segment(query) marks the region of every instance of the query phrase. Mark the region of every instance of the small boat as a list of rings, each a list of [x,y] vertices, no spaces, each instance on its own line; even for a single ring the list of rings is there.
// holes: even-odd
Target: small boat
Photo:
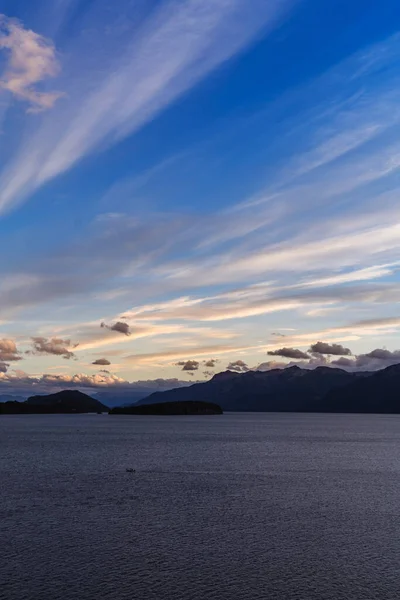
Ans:
[[[132,468],[127,468],[126,471],[128,473],[135,473],[136,471]]]

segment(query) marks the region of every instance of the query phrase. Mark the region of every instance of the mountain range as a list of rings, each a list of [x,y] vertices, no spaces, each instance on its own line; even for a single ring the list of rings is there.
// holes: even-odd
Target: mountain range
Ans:
[[[400,363],[379,371],[371,372],[348,372],[341,369],[328,367],[319,367],[313,370],[303,369],[296,366],[268,371],[250,371],[242,374],[230,371],[226,371],[216,375],[209,381],[195,384],[166,391],[153,393],[138,402],[136,398],[123,397],[125,406],[137,407],[165,403],[196,402],[206,402],[219,405],[223,411],[286,412],[312,412],[371,413],[400,414],[400,400],[397,393],[400,388]],[[23,402],[8,400],[0,404],[0,414],[67,413],[108,412],[109,408],[97,400],[77,390],[66,390],[46,396],[34,396]],[[117,410],[115,414],[127,412]]]
[[[400,401],[397,397],[400,386],[400,365],[395,365],[378,372],[360,372],[352,373],[339,369],[327,367],[319,367],[313,370],[306,370],[295,366],[284,369],[277,369],[265,372],[251,371],[242,374],[228,371],[217,374],[208,382],[198,383],[188,387],[153,394],[138,403],[142,405],[163,402],[192,401],[217,402],[224,411],[293,412],[313,412],[400,413]]]

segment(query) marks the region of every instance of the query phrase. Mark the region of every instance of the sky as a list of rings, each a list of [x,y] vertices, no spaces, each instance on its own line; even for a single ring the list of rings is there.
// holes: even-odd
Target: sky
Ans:
[[[400,202],[400,4],[394,0],[123,0],[0,0],[0,394],[75,386],[96,389],[149,385],[155,380],[160,388],[206,379],[228,367],[239,372],[300,364],[308,368],[326,364],[351,369],[377,369],[400,361]]]

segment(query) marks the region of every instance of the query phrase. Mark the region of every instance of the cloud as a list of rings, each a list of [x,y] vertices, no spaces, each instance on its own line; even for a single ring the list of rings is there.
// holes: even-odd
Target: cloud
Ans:
[[[180,366],[182,367],[182,371],[197,371],[199,368],[200,363],[197,361],[193,360],[189,360],[187,361],[181,361],[177,363],[176,362],[176,366]]]
[[[0,339],[0,362],[6,363],[21,360],[21,357],[17,349],[16,345],[14,341],[10,339]]]
[[[204,373],[203,374],[205,378],[210,379],[215,375],[215,372],[213,371],[207,370],[202,372]]]
[[[116,35],[102,36],[104,64],[98,74],[92,67],[91,72],[81,73],[77,81],[67,89],[69,102],[60,119],[49,123],[30,140],[31,153],[28,161],[24,149],[11,166],[11,172],[18,173],[18,181],[11,177],[9,186],[2,190],[3,207],[67,170],[84,156],[121,140],[137,131],[220,66],[245,49],[261,33],[274,28],[277,22],[296,0],[253,0],[251,7],[246,0],[226,0],[220,3],[213,0],[188,0],[184,3],[170,0],[158,4],[140,28],[133,28],[137,22],[129,30],[129,19],[126,19],[129,36],[122,39],[120,29]],[[94,72],[94,79],[88,87],[86,81]],[[78,53],[89,50],[76,44]],[[74,58],[79,62],[79,54]]]
[[[267,355],[273,356],[277,356],[294,359],[300,360],[304,359],[308,359],[310,358],[308,354],[298,349],[285,347],[274,351],[269,351]]]
[[[21,360],[21,357],[18,351],[15,343],[13,340],[5,339],[0,339],[0,362],[12,362],[17,360]]]
[[[189,385],[188,381],[179,380],[175,378],[165,379],[160,378],[153,380],[142,380],[130,382],[123,379],[115,375],[107,373],[98,373],[94,375],[81,374],[65,375],[44,374],[39,377],[32,376],[22,371],[15,370],[11,373],[4,373],[0,372],[0,393],[3,388],[14,391],[13,393],[27,396],[32,394],[51,393],[68,388],[74,388],[93,393],[101,391],[117,392],[120,394],[126,394],[128,398],[132,392],[143,392],[145,395],[154,391],[162,391]]]
[[[0,79],[0,89],[10,91],[16,98],[26,101],[31,105],[30,112],[36,112],[47,109],[52,108],[57,100],[63,95],[58,92],[43,92],[36,89],[37,85],[48,78],[56,76],[60,70],[60,66],[56,56],[56,52],[53,43],[42,36],[30,30],[25,29],[20,22],[0,14],[0,49],[8,54],[7,66],[3,75]]]
[[[312,369],[321,366],[335,367],[351,371],[374,371],[382,369],[395,364],[400,364],[400,350],[390,351],[386,349],[378,348],[367,353],[358,355],[353,358],[346,358],[353,355],[348,348],[349,353],[345,356],[330,361],[327,357],[329,353],[324,354],[314,353],[313,357],[307,361],[292,361],[289,363],[266,362],[253,369],[256,370],[267,371],[276,368],[286,368],[295,365],[307,369]],[[334,357],[335,353],[329,352]]]
[[[250,369],[248,366],[244,361],[240,360],[235,360],[237,361],[231,362],[228,364],[227,369],[233,371],[243,373],[249,371]]]
[[[315,287],[326,286],[332,286],[345,283],[360,281],[368,281],[373,279],[380,278],[393,274],[393,267],[398,265],[398,263],[393,263],[391,264],[368,267],[361,269],[347,272],[332,276],[324,277],[307,281],[299,285],[306,287],[309,286]]]
[[[396,364],[400,363],[400,350],[390,351],[386,349],[377,348],[368,353],[359,355],[356,358],[354,365],[357,369],[364,370],[377,370]]]
[[[225,354],[232,354],[236,352],[241,352],[249,350],[253,350],[260,351],[264,349],[262,345],[258,346],[207,346],[203,347],[199,346],[194,346],[158,352],[130,355],[125,357],[126,362],[133,362],[135,365],[140,364],[150,364],[157,365],[161,363],[169,362],[175,359],[179,360],[185,355],[189,354],[197,358],[198,358],[212,354],[216,354],[220,355]]]
[[[130,329],[130,327],[128,323],[120,321],[119,321],[110,326],[102,322],[100,327],[109,329],[109,330],[118,332],[128,336],[131,334]]]
[[[75,348],[77,345],[72,345],[70,340],[68,340],[57,338],[52,338],[48,339],[43,337],[33,337],[32,339],[34,351],[33,349],[33,354],[46,354],[58,356],[61,356],[66,359],[72,359],[75,355],[70,348]]]
[[[386,349],[376,349],[366,354],[361,356],[366,356],[364,357],[369,358],[376,359],[385,361],[400,357],[400,351],[396,351],[392,352]]]
[[[377,348],[367,353],[358,355],[353,359],[341,358],[330,363],[339,367],[349,369],[355,371],[359,370],[366,371],[375,371],[400,363],[400,350],[389,351],[389,350],[381,348]]]
[[[0,373],[6,373],[8,369],[9,365],[10,364],[5,363],[0,361]]]
[[[264,372],[276,369],[282,369],[286,368],[290,365],[289,364],[285,362],[273,361],[268,361],[260,364],[251,370]]]
[[[318,342],[310,346],[309,352],[317,354],[326,355],[344,356],[348,356],[352,355],[351,349],[346,348],[339,344],[331,344],[323,342]]]
[[[92,364],[94,365],[107,366],[111,365],[111,362],[108,360],[104,358],[100,358],[102,359],[96,359]]]
[[[351,368],[355,366],[355,360],[343,357],[339,357],[341,358],[331,361],[331,364],[341,368]]]
[[[217,360],[219,359],[211,359],[203,361],[204,366],[210,368],[214,368],[219,361]]]

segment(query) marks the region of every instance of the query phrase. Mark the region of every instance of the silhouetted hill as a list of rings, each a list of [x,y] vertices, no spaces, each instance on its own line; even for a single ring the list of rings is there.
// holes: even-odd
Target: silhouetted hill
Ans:
[[[313,370],[307,370],[295,366],[285,369],[277,369],[265,372],[257,371],[252,371],[242,374],[228,371],[216,375],[208,382],[195,384],[187,388],[181,388],[151,395],[138,403],[141,405],[162,402],[193,401],[201,401],[214,402],[221,406],[224,411],[257,411],[280,412],[299,411],[304,412],[321,410],[321,402],[328,392],[334,389],[343,387],[367,375],[366,373],[352,373],[339,369],[327,367],[320,367]]]
[[[0,403],[9,402],[22,402],[26,400],[26,397],[10,395],[6,394],[7,395],[0,395]]]
[[[395,365],[369,375],[367,378],[358,379],[345,386],[344,388],[331,390],[323,400],[321,407],[325,412],[360,413],[400,414],[400,399],[399,395],[400,385],[400,365]]]
[[[112,409],[109,414],[116,415],[210,415],[223,414],[221,407],[213,403],[190,401],[184,401],[180,402],[168,402],[153,404],[147,404],[139,406],[121,407]]]
[[[0,405],[0,414],[56,414],[102,412],[108,412],[108,408],[96,400],[85,394],[77,390],[66,390],[54,394],[43,396],[34,396],[29,398],[24,402],[6,402]]]

